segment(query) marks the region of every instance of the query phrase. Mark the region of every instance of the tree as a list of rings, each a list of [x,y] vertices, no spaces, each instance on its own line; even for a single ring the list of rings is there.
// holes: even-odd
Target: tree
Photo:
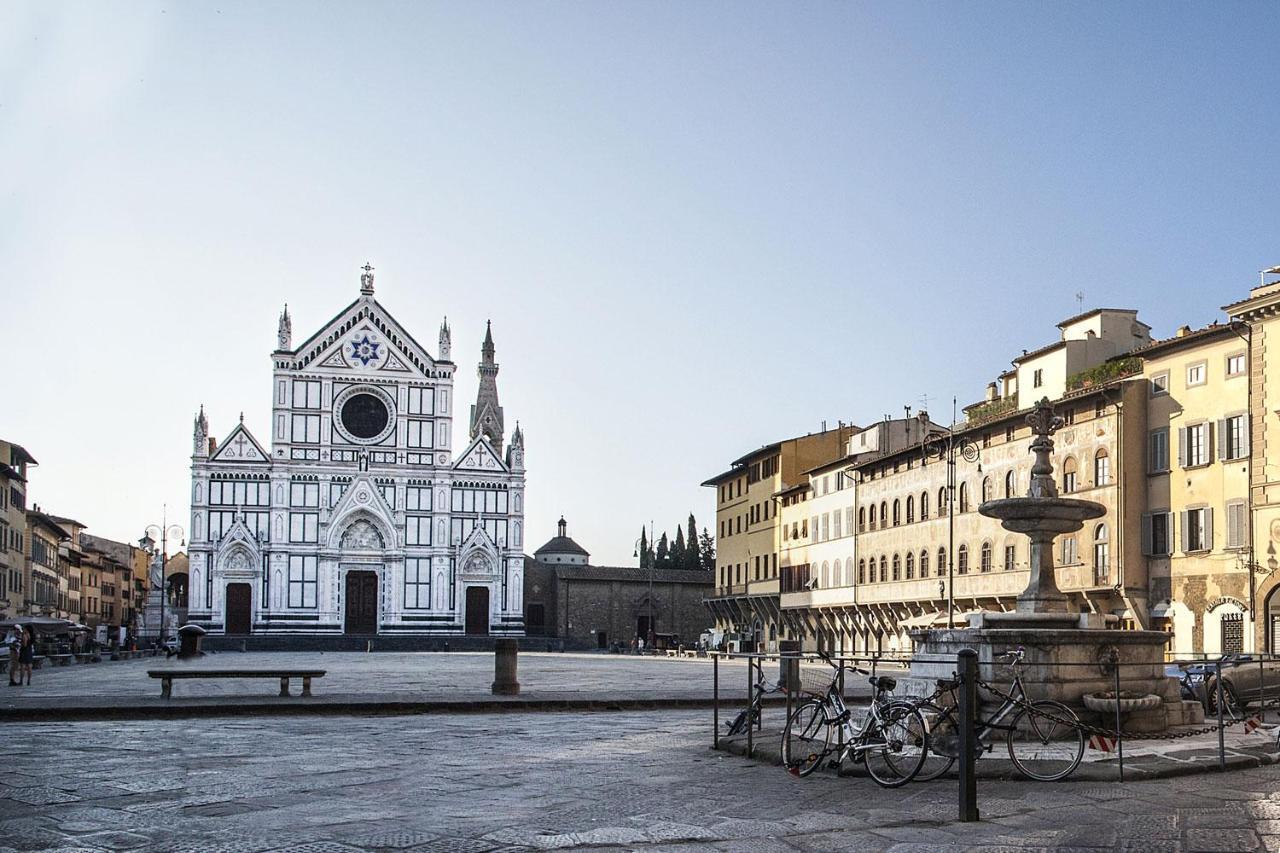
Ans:
[[[686,540],[687,554],[684,567],[692,571],[701,568],[702,563],[695,517],[691,512],[688,518]]]
[[[642,569],[648,568],[649,562],[649,546],[644,525],[642,525],[642,534],[640,538],[640,542],[638,551],[639,555],[639,567]]]
[[[677,534],[674,546],[671,552],[672,569],[682,570],[688,567],[687,558],[687,552],[683,528],[677,527]]]
[[[656,568],[669,568],[669,562],[670,558],[667,534],[664,532],[660,537],[658,543],[656,557]]]
[[[715,550],[715,540],[709,533],[705,527],[699,541],[701,568],[706,571],[714,571],[716,551]]]

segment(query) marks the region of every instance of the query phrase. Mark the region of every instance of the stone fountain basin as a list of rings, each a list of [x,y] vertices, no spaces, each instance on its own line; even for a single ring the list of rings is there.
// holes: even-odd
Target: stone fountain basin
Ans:
[[[1029,533],[1037,531],[1059,533],[1067,533],[1079,530],[1085,521],[1102,517],[1106,512],[1106,507],[1096,502],[1069,498],[1029,497],[1016,497],[985,502],[978,508],[981,515],[1001,520],[1004,528],[1013,532]]]
[[[1118,698],[1114,691],[1084,694],[1081,698],[1084,705],[1091,710],[1098,712],[1107,712],[1114,713],[1117,709],[1123,713],[1155,709],[1164,701],[1160,696],[1153,694],[1139,694],[1128,691],[1120,691]]]

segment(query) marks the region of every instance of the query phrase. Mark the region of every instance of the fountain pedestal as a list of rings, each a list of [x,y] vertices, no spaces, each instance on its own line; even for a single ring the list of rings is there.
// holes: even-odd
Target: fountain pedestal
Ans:
[[[1001,520],[1003,528],[1030,538],[1030,576],[1026,589],[1018,596],[1015,612],[983,612],[971,615],[968,628],[913,631],[916,655],[930,660],[911,663],[911,690],[928,696],[936,680],[953,678],[957,654],[966,647],[978,651],[979,679],[1005,690],[1012,683],[1008,669],[995,663],[1001,654],[1018,646],[1027,650],[1021,672],[1031,699],[1055,699],[1075,708],[1087,721],[1096,715],[1083,708],[1083,694],[1115,689],[1114,665],[1120,664],[1120,689],[1162,697],[1160,707],[1132,714],[1129,730],[1160,731],[1170,725],[1193,721],[1195,710],[1184,707],[1176,679],[1165,676],[1163,660],[1168,636],[1160,631],[1125,631],[1105,628],[1103,615],[1071,612],[1069,598],[1057,587],[1052,548],[1057,536],[1081,530],[1085,521],[1105,516],[1106,508],[1097,502],[1058,497],[1050,456],[1054,445],[1051,436],[1063,423],[1046,399],[1040,401],[1026,419],[1036,437],[1030,448],[1036,456],[1027,496],[984,502],[979,508],[980,514]]]

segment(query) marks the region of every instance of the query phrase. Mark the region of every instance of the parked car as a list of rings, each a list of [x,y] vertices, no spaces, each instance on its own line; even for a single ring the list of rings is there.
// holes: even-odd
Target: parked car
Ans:
[[[1222,689],[1224,701],[1224,711],[1231,713],[1242,711],[1251,706],[1280,700],[1280,660],[1266,659],[1261,661],[1257,656],[1245,654],[1226,655],[1220,659],[1222,675]],[[1214,661],[1199,661],[1193,663],[1171,664],[1166,667],[1166,674],[1180,679],[1183,698],[1198,700],[1209,714],[1217,714],[1217,667]]]

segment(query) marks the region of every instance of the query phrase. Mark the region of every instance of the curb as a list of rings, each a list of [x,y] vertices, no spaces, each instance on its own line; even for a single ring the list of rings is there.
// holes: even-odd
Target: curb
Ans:
[[[277,700],[263,697],[223,697],[216,699],[141,699],[133,704],[57,705],[0,708],[0,723],[169,719],[260,716],[374,716],[484,713],[650,711],[669,709],[711,709],[715,703],[711,697],[659,697],[648,699],[621,696],[588,698],[516,697],[484,699],[428,700],[365,700],[334,697],[281,697]],[[736,713],[738,707],[729,700],[721,699],[722,715]]]

